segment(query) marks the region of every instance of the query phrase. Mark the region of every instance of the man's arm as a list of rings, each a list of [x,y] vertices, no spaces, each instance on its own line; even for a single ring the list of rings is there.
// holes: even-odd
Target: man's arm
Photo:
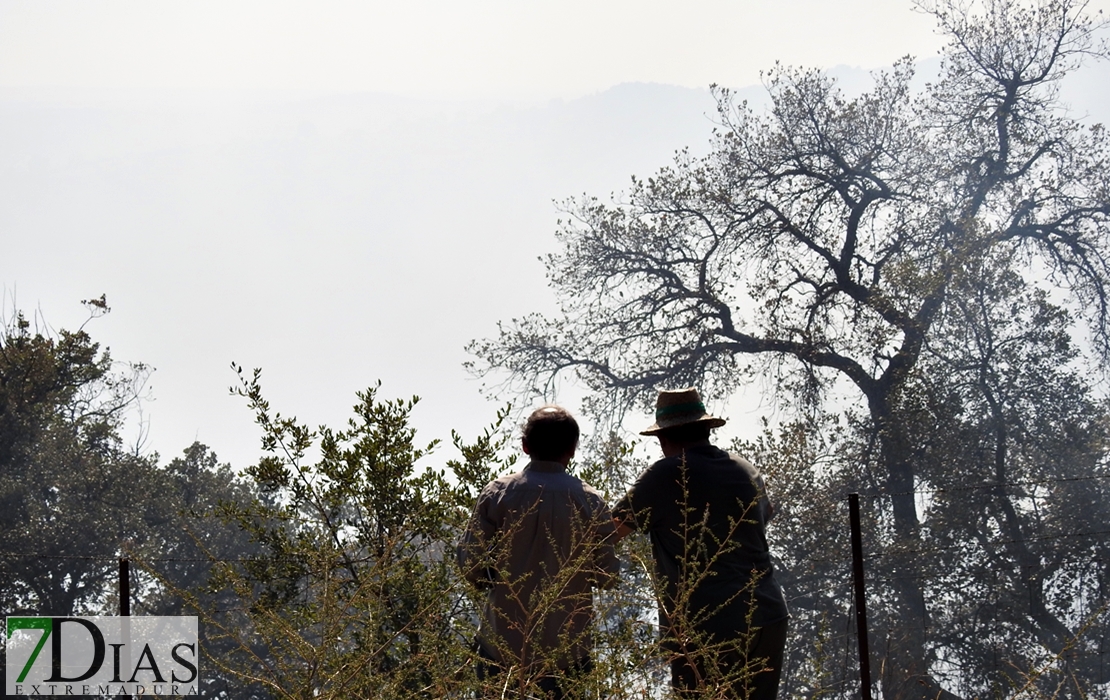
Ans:
[[[615,516],[613,520],[615,531],[611,536],[611,540],[614,544],[622,540],[634,531],[634,528],[630,527],[625,521]]]
[[[489,549],[489,540],[496,528],[488,516],[488,497],[486,489],[479,496],[471,517],[456,548],[457,562],[465,579],[480,588],[489,588],[494,580],[494,571]]]
[[[594,565],[597,575],[594,585],[606,589],[614,587],[618,582],[619,578],[620,564],[616,554],[615,544],[617,540],[615,536],[614,521],[608,507],[602,502],[597,514],[598,524],[598,539],[595,551]]]
[[[763,511],[764,519],[765,523],[769,522],[774,518],[776,511],[774,504],[770,499],[767,493],[765,481],[761,473],[756,475],[756,486],[759,494],[760,504]]]
[[[650,479],[648,472],[644,472],[623,498],[616,503],[612,509],[614,529],[613,540],[614,544],[623,539],[634,531],[645,529],[646,523],[640,521],[645,506],[643,502],[643,494],[651,492],[650,486],[645,486],[644,482]]]
[[[751,481],[757,492],[757,500],[756,504],[762,517],[764,523],[770,522],[775,517],[776,509],[773,503],[770,499],[767,493],[765,481],[763,476],[751,462],[745,458],[735,453],[730,453],[731,458],[738,463],[748,474]]]

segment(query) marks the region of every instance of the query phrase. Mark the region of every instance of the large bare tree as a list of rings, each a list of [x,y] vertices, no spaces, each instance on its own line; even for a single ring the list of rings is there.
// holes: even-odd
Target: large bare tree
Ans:
[[[936,434],[922,429],[922,412],[953,416],[980,409],[979,433],[996,439],[974,459],[998,466],[987,475],[1004,480],[1017,452],[1002,419],[1020,398],[998,391],[1007,372],[994,341],[1019,335],[1003,321],[1052,318],[1054,333],[1083,333],[1092,363],[1104,362],[1110,349],[1107,286],[1110,276],[1110,167],[1105,130],[1072,120],[1058,99],[1059,82],[1086,57],[1107,53],[1094,42],[1099,25],[1076,0],[922,3],[948,38],[939,77],[920,92],[913,89],[913,62],[907,58],[876,77],[872,90],[850,99],[822,72],[777,67],[766,76],[772,106],[758,115],[718,89],[720,124],[708,157],[684,155],[610,204],[587,197],[567,202],[558,233],[563,249],[547,259],[550,280],[562,307],[558,317],[530,316],[501,325],[499,337],[472,343],[475,372],[505,377],[507,390],[544,392],[562,378],[572,378],[591,389],[590,409],[604,417],[647,403],[657,387],[696,384],[712,396],[725,396],[752,379],[769,380],[787,404],[829,411],[829,389],[854,391],[860,405],[877,487],[886,496],[890,570],[905,570],[928,536],[916,491],[943,476],[943,465],[930,467]],[[940,680],[956,641],[928,641],[929,612],[921,576],[891,576],[881,649],[885,698],[932,698],[949,694]],[[1030,624],[1041,642],[1063,652],[1069,621],[1033,605]],[[998,495],[999,521],[1021,542],[1021,507],[1007,520],[1005,509],[1021,499],[1004,491]],[[1074,379],[1077,350],[1070,345],[1046,362]],[[1083,437],[1089,453],[1103,448],[1092,423]],[[1035,555],[1010,546],[1007,553],[1033,567]],[[1007,298],[1026,300],[1008,314],[1001,303]],[[1095,410],[1083,384],[1080,404]]]

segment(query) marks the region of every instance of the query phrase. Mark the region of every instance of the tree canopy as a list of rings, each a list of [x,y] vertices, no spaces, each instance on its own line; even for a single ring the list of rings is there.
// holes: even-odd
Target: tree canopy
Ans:
[[[149,366],[116,362],[84,330],[55,332],[37,329],[19,312],[0,329],[0,606],[10,615],[117,615],[119,557],[132,559],[132,609],[135,614],[185,614],[181,592],[189,587],[202,592],[209,585],[210,557],[233,558],[251,549],[246,537],[239,529],[211,516],[220,502],[231,504],[253,499],[254,493],[199,442],[162,467],[157,454],[146,454],[120,437],[130,410],[141,400]],[[228,686],[217,672],[203,679],[208,692]],[[95,316],[108,311],[104,297],[87,303]],[[220,648],[205,637],[206,650],[216,654]],[[206,599],[218,598],[219,591],[207,591]]]
[[[1080,589],[1104,602],[1104,566],[1084,585],[1059,573],[1061,564],[1036,538],[1070,532],[1065,515],[1078,497],[1087,519],[1105,512],[1105,408],[1093,393],[1092,372],[1110,357],[1107,284],[1110,279],[1110,166],[1105,128],[1073,120],[1058,99],[1059,83],[1087,57],[1107,55],[1094,39],[1100,24],[1075,0],[956,2],[920,3],[948,38],[938,79],[916,92],[912,59],[875,74],[872,89],[850,98],[823,72],[777,66],[765,76],[772,106],[758,114],[717,88],[720,124],[707,157],[679,153],[672,163],[610,203],[589,197],[567,201],[557,235],[563,247],[545,260],[562,312],[554,318],[534,315],[503,324],[497,337],[472,343],[474,372],[505,377],[502,390],[543,394],[564,376],[590,388],[589,409],[602,420],[618,421],[626,409],[648,406],[656,389],[698,384],[706,395],[724,398],[754,379],[774,388],[782,404],[825,430],[836,413],[846,441],[821,458],[820,477],[842,489],[869,489],[885,578],[876,617],[885,698],[933,698],[961,688],[972,694],[1019,680],[1014,671],[985,672],[984,655],[998,654],[1027,670],[1037,648],[1059,657],[1075,647],[1082,614],[1067,604]],[[950,634],[929,634],[937,622],[962,619],[958,591],[998,575],[990,632],[954,625]],[[920,552],[944,546],[968,557],[932,579],[919,573]],[[1081,562],[1104,562],[1105,533],[1067,550]],[[1102,678],[1071,666],[1066,692],[1077,697]],[[794,441],[799,461],[822,452]],[[779,473],[784,481],[804,471],[798,464]],[[950,490],[976,487],[974,498]],[[1009,611],[1007,598],[1029,603]]]
[[[19,313],[0,333],[0,553],[0,602],[8,611],[33,610],[43,614],[65,615],[97,607],[104,592],[102,582],[117,569],[114,559],[124,542],[144,540],[148,521],[161,518],[148,494],[156,489],[153,461],[127,450],[118,434],[125,412],[135,400],[148,369],[141,365],[131,365],[121,373],[84,331],[61,331],[55,336],[31,331],[30,323]]]

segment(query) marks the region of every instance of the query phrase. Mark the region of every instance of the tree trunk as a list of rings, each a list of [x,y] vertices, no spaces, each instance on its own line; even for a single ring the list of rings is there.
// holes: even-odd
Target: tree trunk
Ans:
[[[891,505],[893,541],[885,544],[887,566],[884,574],[891,578],[892,599],[887,607],[885,628],[876,630],[874,648],[880,653],[880,676],[884,700],[957,700],[957,696],[941,688],[931,676],[931,658],[927,648],[928,618],[922,574],[917,564],[921,547],[920,523],[915,501],[915,473],[912,447],[905,428],[906,421],[895,413],[890,397],[886,395],[870,402],[871,416],[877,432],[884,479],[883,490]]]

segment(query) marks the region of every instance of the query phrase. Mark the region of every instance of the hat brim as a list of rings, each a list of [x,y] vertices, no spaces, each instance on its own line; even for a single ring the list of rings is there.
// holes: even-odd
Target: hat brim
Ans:
[[[671,421],[667,421],[657,422],[638,434],[648,436],[653,436],[670,429],[685,425],[690,425],[700,423],[708,424],[708,428],[717,428],[726,424],[727,420],[706,414],[698,418],[690,420],[682,419]]]

